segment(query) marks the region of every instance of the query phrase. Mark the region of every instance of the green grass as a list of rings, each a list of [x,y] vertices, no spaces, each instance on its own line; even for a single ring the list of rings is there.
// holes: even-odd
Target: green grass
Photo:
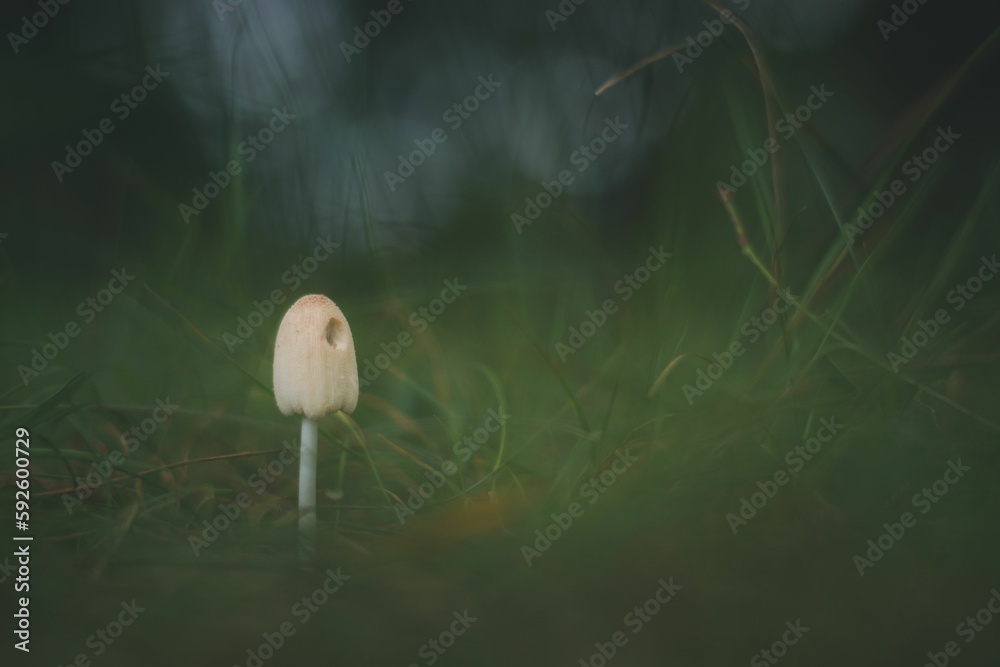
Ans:
[[[587,209],[566,199],[517,237],[504,210],[467,205],[492,241],[472,245],[460,219],[420,257],[387,260],[366,209],[367,251],[327,262],[243,343],[230,352],[223,338],[312,246],[265,254],[243,223],[253,194],[234,188],[213,205],[226,211],[219,231],[193,226],[167,252],[123,259],[104,244],[75,239],[79,256],[46,282],[10,258],[1,288],[19,307],[3,330],[6,367],[24,363],[112,267],[125,262],[139,277],[41,376],[3,392],[0,433],[25,425],[32,433],[33,606],[39,655],[63,665],[87,649],[86,638],[133,598],[148,609],[95,664],[245,664],[247,650],[288,619],[298,631],[268,664],[423,664],[417,649],[448,626],[452,612],[468,609],[479,619],[442,659],[443,664],[575,664],[622,627],[623,616],[671,576],[684,588],[614,659],[615,665],[714,664],[743,660],[780,637],[785,621],[801,618],[811,633],[789,652],[799,664],[913,662],[944,645],[958,621],[977,610],[996,584],[997,435],[995,331],[1000,284],[990,284],[898,373],[885,356],[994,250],[997,162],[984,174],[967,174],[958,159],[937,165],[852,247],[843,228],[855,211],[840,202],[832,146],[818,151],[819,126],[804,127],[736,197],[720,202],[710,186],[747,147],[760,146],[773,119],[801,102],[766,69],[765,86],[741,71],[676,134],[677,154],[692,156],[683,172],[666,160],[656,177],[663,185],[614,245],[593,229]],[[362,395],[357,412],[323,419],[318,477],[321,566],[313,573],[296,569],[296,465],[287,466],[258,495],[250,480],[298,433],[299,421],[278,414],[270,388],[270,359],[279,317],[292,299],[321,291],[339,303],[352,324],[360,365],[405,330],[416,340]],[[959,458],[973,469],[861,578],[851,560],[911,505],[910,498]],[[831,414],[845,428],[735,536],[725,519]],[[563,364],[553,346],[614,292],[613,285],[661,244],[675,255]],[[796,303],[703,394],[688,402],[684,391],[770,302],[778,288],[792,290]],[[403,524],[392,507],[455,455],[452,445],[482,426],[490,408],[512,416]],[[960,94],[978,56],[943,89],[884,167],[881,190],[940,122],[936,114]],[[352,579],[303,625],[289,611],[339,565]],[[133,452],[124,452],[120,437],[166,396],[181,407]],[[127,455],[110,478],[68,513],[63,495],[115,450]],[[470,287],[420,334],[408,317],[456,276]],[[521,549],[574,502],[583,513],[529,568]],[[189,541],[242,492],[253,502],[196,557]],[[581,490],[625,449],[639,460],[590,504]],[[962,657],[969,666],[998,646],[991,627]],[[169,219],[176,207],[151,179],[142,186]],[[5,434],[4,487],[12,488],[11,442]],[[973,178],[974,196],[964,198],[954,182]],[[763,61],[743,60],[752,76]]]

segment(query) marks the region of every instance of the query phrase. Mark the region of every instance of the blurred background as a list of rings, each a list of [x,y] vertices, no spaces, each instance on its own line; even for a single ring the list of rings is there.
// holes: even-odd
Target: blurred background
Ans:
[[[494,3],[423,2],[13,0],[2,7],[0,202],[0,497],[15,512],[17,428],[30,431],[31,654],[5,646],[4,664],[419,665],[882,664],[993,665],[1000,646],[988,600],[999,610],[997,457],[998,207],[998,8],[970,1],[780,0]],[[297,421],[275,408],[270,366],[280,318],[295,299],[315,292],[334,299],[351,322],[362,386],[358,411],[320,421],[318,566],[305,572],[296,565]],[[13,520],[0,553],[2,596],[18,603]]]

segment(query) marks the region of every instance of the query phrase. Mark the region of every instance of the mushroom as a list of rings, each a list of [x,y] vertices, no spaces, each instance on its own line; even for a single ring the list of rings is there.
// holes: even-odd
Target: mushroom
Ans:
[[[353,338],[346,318],[333,301],[322,295],[306,295],[297,300],[284,315],[276,336],[273,369],[274,396],[279,410],[286,416],[303,414],[300,451],[299,506],[300,560],[310,560],[315,551],[316,533],[316,473],[318,430],[317,420],[329,413],[339,411],[351,414],[356,407],[359,394],[359,380]]]

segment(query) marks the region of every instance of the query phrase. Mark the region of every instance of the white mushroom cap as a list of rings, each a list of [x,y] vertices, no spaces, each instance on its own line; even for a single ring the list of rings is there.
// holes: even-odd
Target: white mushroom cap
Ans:
[[[284,415],[301,414],[310,419],[318,419],[328,413],[340,410],[350,414],[356,407],[359,394],[359,380],[353,339],[348,323],[341,310],[328,297],[321,295],[305,295],[295,302],[286,313],[279,327],[276,339],[273,367],[274,394],[278,408]]]

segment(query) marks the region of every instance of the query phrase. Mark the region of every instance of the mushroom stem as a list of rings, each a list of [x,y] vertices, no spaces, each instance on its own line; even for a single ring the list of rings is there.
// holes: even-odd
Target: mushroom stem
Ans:
[[[316,539],[316,476],[318,437],[318,426],[317,421],[303,416],[301,436],[299,484],[299,528],[300,540],[299,557],[300,561],[305,562],[311,561],[315,553]]]

